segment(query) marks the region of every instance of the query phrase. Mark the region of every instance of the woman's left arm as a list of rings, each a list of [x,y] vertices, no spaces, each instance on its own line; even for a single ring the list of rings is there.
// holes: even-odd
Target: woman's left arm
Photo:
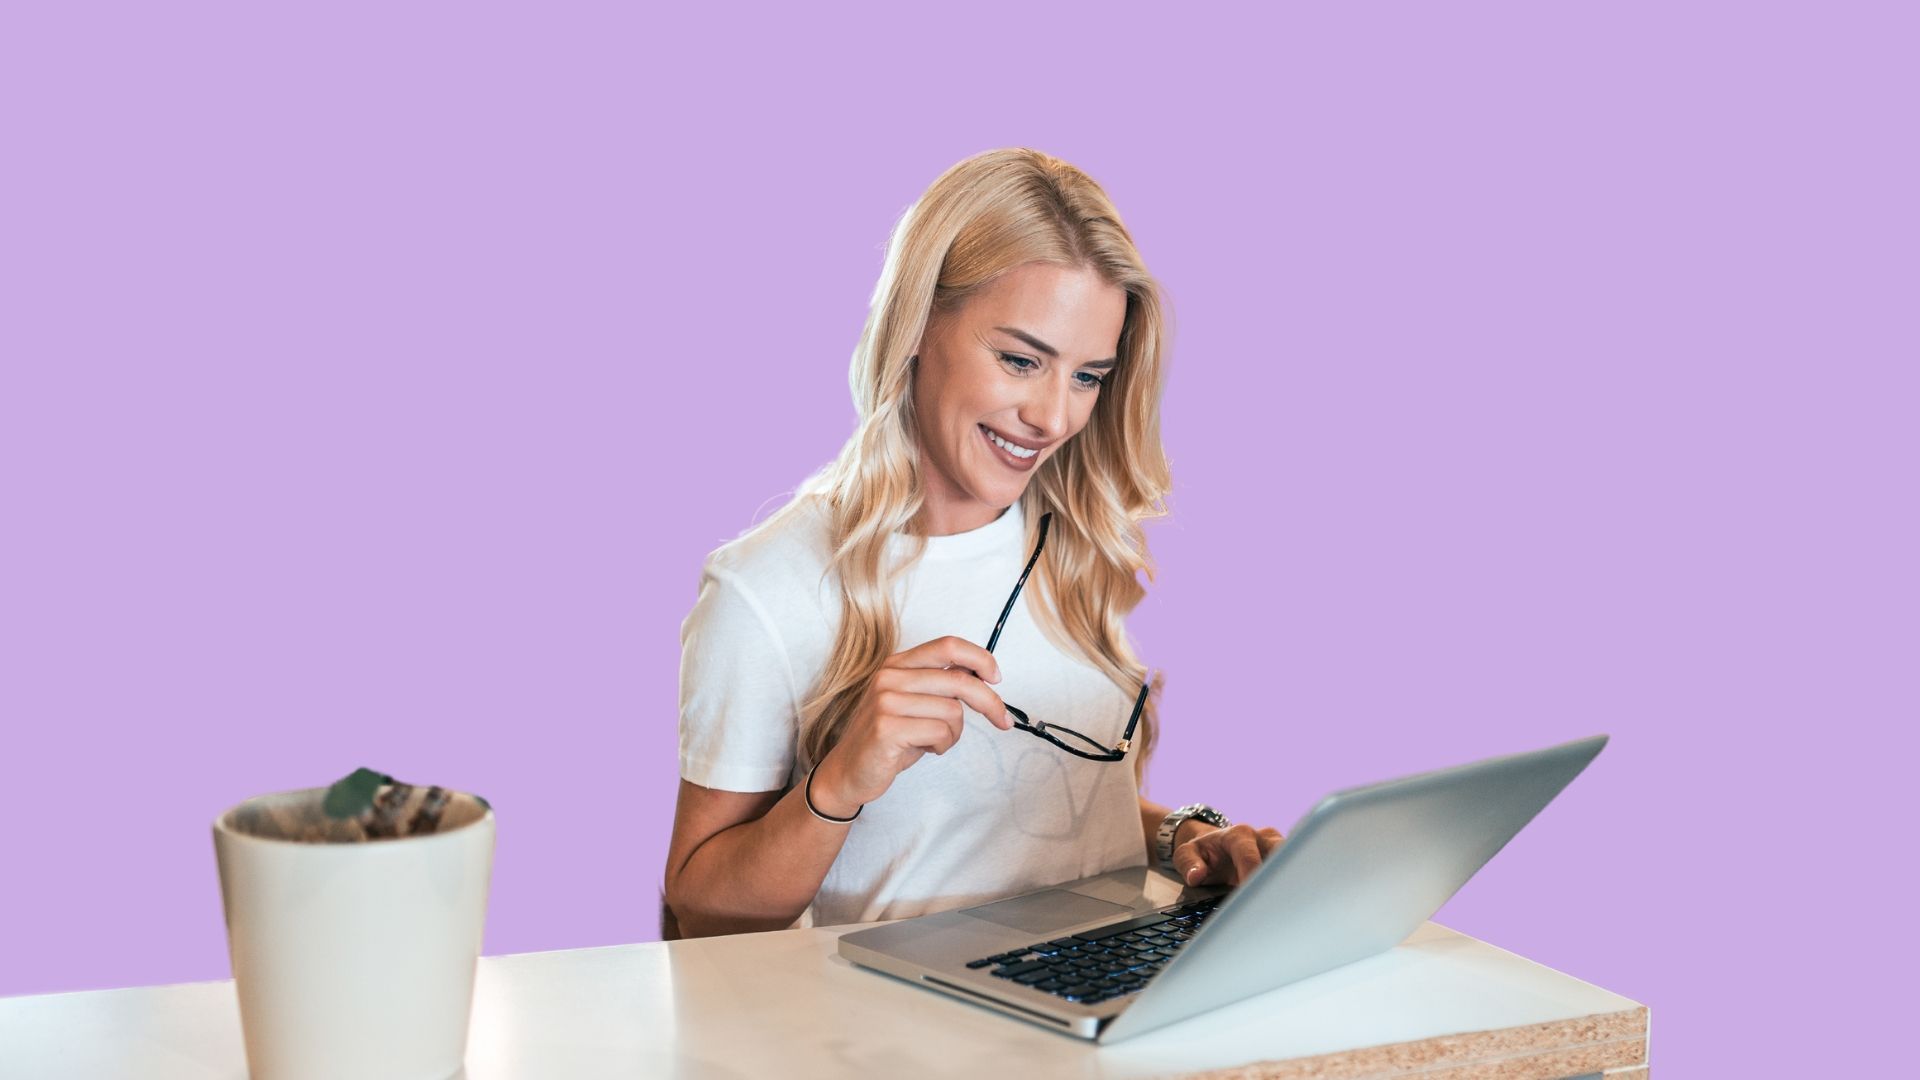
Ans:
[[[1235,887],[1249,878],[1265,856],[1285,840],[1277,829],[1238,824],[1222,829],[1190,817],[1181,823],[1174,834],[1173,860],[1176,872],[1189,885],[1218,884]],[[1140,809],[1148,865],[1157,865],[1157,831],[1172,808],[1154,803],[1141,796]]]

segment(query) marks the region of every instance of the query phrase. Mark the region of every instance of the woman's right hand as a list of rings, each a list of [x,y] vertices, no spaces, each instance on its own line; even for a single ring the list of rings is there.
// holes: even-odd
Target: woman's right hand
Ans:
[[[866,687],[837,743],[816,766],[812,794],[814,805],[824,814],[845,818],[886,791],[895,777],[928,752],[943,754],[962,736],[965,705],[971,707],[1004,731],[1013,725],[1004,703],[987,684],[1001,680],[996,659],[983,648],[957,636],[945,636],[890,656]]]

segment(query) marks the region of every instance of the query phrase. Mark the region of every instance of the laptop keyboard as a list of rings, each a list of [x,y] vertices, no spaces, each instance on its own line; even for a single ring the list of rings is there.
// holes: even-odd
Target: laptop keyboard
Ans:
[[[968,962],[968,969],[992,968],[991,974],[1079,1003],[1092,1004],[1136,993],[1179,951],[1219,903],[1220,897],[1211,898]]]

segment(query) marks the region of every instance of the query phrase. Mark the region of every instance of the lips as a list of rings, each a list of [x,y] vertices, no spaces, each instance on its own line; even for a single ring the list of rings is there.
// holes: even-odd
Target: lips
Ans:
[[[982,424],[978,426],[983,441],[993,456],[1009,468],[1019,472],[1029,472],[1040,459],[1041,455],[1037,453],[1025,458],[1019,457],[995,443],[992,436],[998,434]]]

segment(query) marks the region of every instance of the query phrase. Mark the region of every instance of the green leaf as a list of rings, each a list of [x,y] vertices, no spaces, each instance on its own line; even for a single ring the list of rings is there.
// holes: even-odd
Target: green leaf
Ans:
[[[350,819],[365,813],[372,807],[374,797],[380,787],[394,782],[391,776],[361,767],[332,785],[324,796],[323,809],[328,817],[338,819]]]

